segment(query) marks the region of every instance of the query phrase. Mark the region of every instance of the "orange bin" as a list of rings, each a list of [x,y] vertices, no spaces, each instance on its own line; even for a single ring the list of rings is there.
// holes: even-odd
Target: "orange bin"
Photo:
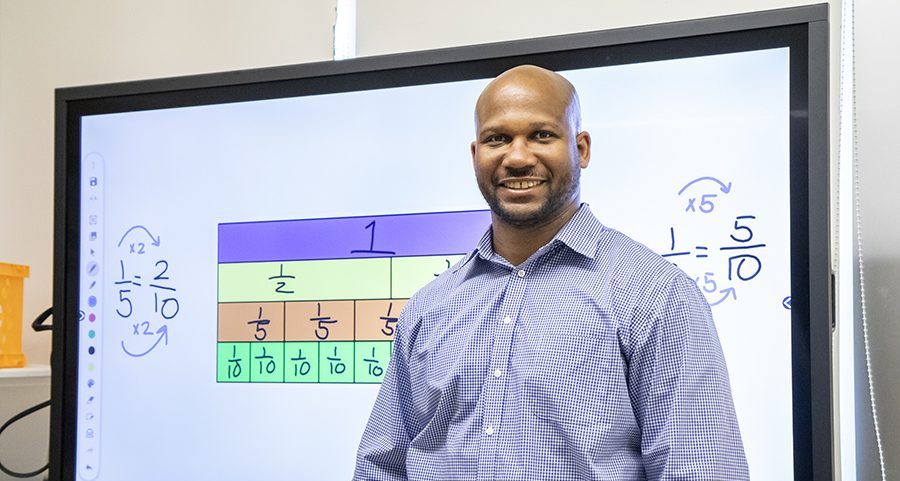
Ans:
[[[27,364],[22,350],[23,298],[24,278],[29,277],[29,266],[0,263],[0,368],[23,367]]]

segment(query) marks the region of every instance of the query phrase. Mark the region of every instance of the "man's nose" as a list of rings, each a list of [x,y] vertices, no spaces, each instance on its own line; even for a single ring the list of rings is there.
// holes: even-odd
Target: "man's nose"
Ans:
[[[536,157],[531,149],[527,139],[519,137],[512,139],[504,159],[504,164],[510,168],[516,168],[532,166],[536,163]]]

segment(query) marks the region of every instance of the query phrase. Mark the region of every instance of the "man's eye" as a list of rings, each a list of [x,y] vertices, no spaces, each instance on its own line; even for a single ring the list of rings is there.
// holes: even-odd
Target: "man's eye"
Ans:
[[[496,134],[495,135],[488,136],[486,140],[489,143],[502,143],[506,141],[506,135]]]
[[[535,133],[535,138],[540,140],[544,140],[549,139],[553,137],[553,133],[546,131],[539,131]]]

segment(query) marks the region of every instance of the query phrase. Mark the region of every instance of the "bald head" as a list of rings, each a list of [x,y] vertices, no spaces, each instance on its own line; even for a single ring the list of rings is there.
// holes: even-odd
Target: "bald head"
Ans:
[[[482,121],[498,110],[503,110],[505,105],[515,104],[536,97],[547,106],[563,114],[568,122],[571,136],[578,134],[581,129],[581,120],[579,100],[574,86],[562,76],[549,70],[532,65],[522,65],[507,70],[490,82],[480,95],[476,104],[475,115],[476,131],[480,130]]]

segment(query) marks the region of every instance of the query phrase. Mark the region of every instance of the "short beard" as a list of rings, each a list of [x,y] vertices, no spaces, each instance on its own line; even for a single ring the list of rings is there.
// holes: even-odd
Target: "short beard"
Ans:
[[[488,204],[493,214],[508,225],[523,228],[539,226],[547,223],[554,219],[575,196],[577,192],[580,178],[580,170],[575,170],[571,178],[561,191],[550,191],[548,197],[538,210],[531,213],[517,214],[503,208],[494,192],[481,188],[482,195]]]

